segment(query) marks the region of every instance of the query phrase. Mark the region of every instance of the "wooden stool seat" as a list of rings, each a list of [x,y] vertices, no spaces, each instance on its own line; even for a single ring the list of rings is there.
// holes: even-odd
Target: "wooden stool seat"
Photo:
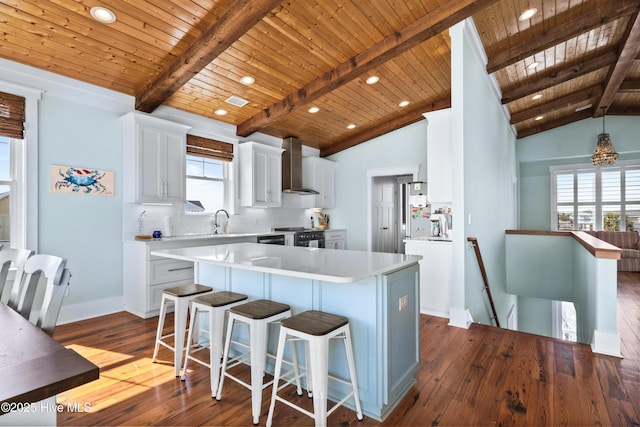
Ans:
[[[263,299],[261,300],[257,300],[234,307],[230,311],[235,314],[242,316],[249,319],[259,320],[268,318],[270,317],[290,310],[290,305],[280,303],[273,301]]]
[[[313,310],[309,310],[289,318],[283,320],[281,323],[284,327],[311,335],[316,336],[321,336],[326,335],[335,330],[347,324],[350,321],[346,317]]]
[[[211,293],[194,298],[193,303],[197,302],[199,304],[211,307],[220,307],[235,303],[241,301],[245,300],[249,297],[246,295],[229,291],[221,291],[219,292]]]
[[[163,290],[163,293],[179,298],[193,296],[214,290],[210,287],[198,284],[188,284],[180,286],[177,287],[167,288]]]

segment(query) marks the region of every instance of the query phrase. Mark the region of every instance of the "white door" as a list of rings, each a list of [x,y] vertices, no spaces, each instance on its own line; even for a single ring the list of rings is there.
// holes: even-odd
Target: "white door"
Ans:
[[[392,177],[385,177],[383,178],[375,178],[373,186],[373,208],[372,222],[373,226],[372,235],[372,250],[378,252],[384,252],[397,253],[396,226],[396,209],[395,205],[396,201],[396,179]]]

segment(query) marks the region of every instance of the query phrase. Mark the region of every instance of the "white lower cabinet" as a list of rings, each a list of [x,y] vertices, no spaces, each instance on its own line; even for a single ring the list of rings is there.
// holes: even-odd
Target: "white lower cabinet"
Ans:
[[[189,284],[194,282],[194,266],[192,262],[164,258],[153,256],[149,252],[156,250],[175,248],[224,244],[242,242],[256,242],[256,237],[233,237],[227,238],[218,236],[214,238],[206,238],[188,239],[176,241],[124,241],[124,269],[123,274],[125,310],[142,318],[156,317],[159,313],[163,290],[167,288]]]
[[[332,249],[346,249],[346,230],[328,230],[324,232],[325,248]]]
[[[416,240],[405,240],[405,253],[412,255],[420,255],[424,258],[419,262],[420,266],[420,313],[442,317],[449,318],[450,300],[450,293],[452,281],[452,242]]]

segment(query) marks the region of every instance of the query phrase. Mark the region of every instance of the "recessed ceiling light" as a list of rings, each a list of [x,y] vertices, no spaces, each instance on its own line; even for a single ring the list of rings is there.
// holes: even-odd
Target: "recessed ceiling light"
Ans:
[[[541,115],[536,117],[535,118],[534,120],[538,121],[543,119],[545,117]]]
[[[255,78],[251,76],[245,76],[240,79],[240,82],[245,85],[250,85],[254,83],[255,83]]]
[[[308,112],[314,114],[312,113],[317,113],[320,109],[317,107],[312,107],[308,109]]]
[[[535,61],[533,62],[526,67],[529,69],[533,69],[537,67],[538,67],[539,63],[540,62]]]
[[[533,96],[532,99],[533,100],[537,100],[541,98],[542,98],[542,94],[537,94]]]
[[[227,110],[222,109],[218,109],[214,111],[214,114],[219,116],[223,116],[227,114],[228,114]]]
[[[533,16],[537,13],[537,8],[530,8],[522,13],[519,17],[519,21],[522,21],[530,19]]]
[[[371,76],[366,79],[366,83],[371,85],[377,83],[379,81],[379,77],[377,76]]]
[[[401,107],[405,107],[405,106],[409,105],[409,101],[403,101],[399,103],[400,108]]]
[[[90,13],[93,18],[100,22],[105,23],[112,23],[116,21],[116,17],[115,13],[108,9],[104,7],[99,6],[95,6],[90,9]]]
[[[357,126],[354,124],[349,124],[347,127],[347,129],[353,129]]]

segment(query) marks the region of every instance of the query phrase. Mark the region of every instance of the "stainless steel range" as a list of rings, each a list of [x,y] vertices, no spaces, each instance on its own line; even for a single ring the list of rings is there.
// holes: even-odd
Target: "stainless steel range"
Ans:
[[[273,231],[276,232],[294,232],[294,246],[314,247],[323,248],[325,247],[324,231],[320,230],[308,229],[301,227],[290,227],[286,228],[274,228]]]

